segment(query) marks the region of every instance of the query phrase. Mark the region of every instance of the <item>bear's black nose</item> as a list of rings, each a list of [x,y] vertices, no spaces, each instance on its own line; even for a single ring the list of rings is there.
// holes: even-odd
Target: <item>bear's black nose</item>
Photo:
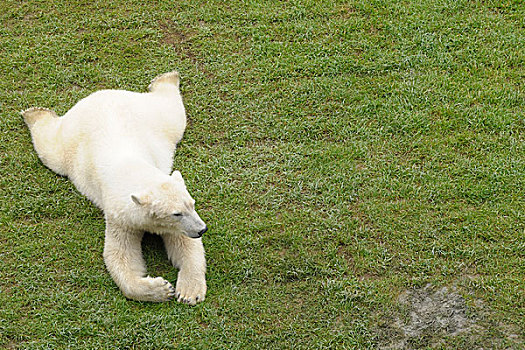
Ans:
[[[208,230],[207,225],[205,228],[198,233],[199,237],[200,237]]]

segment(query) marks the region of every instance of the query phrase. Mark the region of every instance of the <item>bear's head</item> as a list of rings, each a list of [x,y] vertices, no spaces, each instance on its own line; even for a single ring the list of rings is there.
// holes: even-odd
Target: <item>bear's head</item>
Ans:
[[[191,238],[200,238],[207,230],[207,226],[199,216],[195,210],[194,206],[195,202],[188,192],[181,174],[179,171],[174,171],[172,175],[166,177],[141,193],[136,193],[131,195],[131,200],[139,207],[140,211],[145,217],[145,222],[144,229],[151,232],[161,234],[179,232]]]

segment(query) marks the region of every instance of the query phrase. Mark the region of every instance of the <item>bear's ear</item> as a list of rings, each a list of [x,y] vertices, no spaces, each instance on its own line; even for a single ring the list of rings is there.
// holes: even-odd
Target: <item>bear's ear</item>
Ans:
[[[138,205],[142,206],[149,203],[149,197],[146,195],[141,195],[131,194],[131,197],[132,201]]]
[[[176,170],[174,171],[173,172],[171,176],[174,178],[178,181],[180,181],[184,183],[183,177],[182,176],[180,172]]]

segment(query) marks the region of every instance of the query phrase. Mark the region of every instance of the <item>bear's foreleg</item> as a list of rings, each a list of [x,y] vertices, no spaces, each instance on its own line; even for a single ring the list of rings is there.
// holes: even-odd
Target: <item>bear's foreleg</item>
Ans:
[[[167,253],[170,260],[179,271],[176,286],[176,297],[178,301],[192,305],[204,301],[207,289],[205,277],[206,267],[205,254],[201,238],[190,238],[181,234],[162,235],[164,241]]]
[[[164,302],[172,299],[175,294],[175,290],[171,284],[161,277],[153,278],[146,275],[146,266],[142,254],[141,244],[143,232],[124,228],[106,219],[106,230],[104,252],[104,261],[113,279],[127,298],[142,301]]]

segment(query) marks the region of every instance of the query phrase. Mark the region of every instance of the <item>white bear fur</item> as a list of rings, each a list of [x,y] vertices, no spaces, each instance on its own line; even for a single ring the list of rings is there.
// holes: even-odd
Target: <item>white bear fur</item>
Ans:
[[[179,76],[177,72],[170,72],[153,79],[147,94],[118,90],[104,90],[96,92],[81,100],[62,117],[58,117],[53,111],[42,108],[31,108],[21,113],[31,132],[34,147],[43,163],[57,173],[68,177],[83,194],[104,211],[106,223],[104,261],[112,277],[125,296],[134,300],[162,302],[174,298],[183,303],[194,304],[204,300],[206,292],[204,248],[200,237],[206,230],[206,225],[195,211],[194,202],[186,188],[180,172],[176,171],[170,175],[176,145],[182,138],[186,125],[186,115],[179,89]],[[156,233],[163,237],[169,259],[179,270],[176,288],[161,277],[153,278],[146,275],[146,268],[141,249],[141,242],[144,231]]]

